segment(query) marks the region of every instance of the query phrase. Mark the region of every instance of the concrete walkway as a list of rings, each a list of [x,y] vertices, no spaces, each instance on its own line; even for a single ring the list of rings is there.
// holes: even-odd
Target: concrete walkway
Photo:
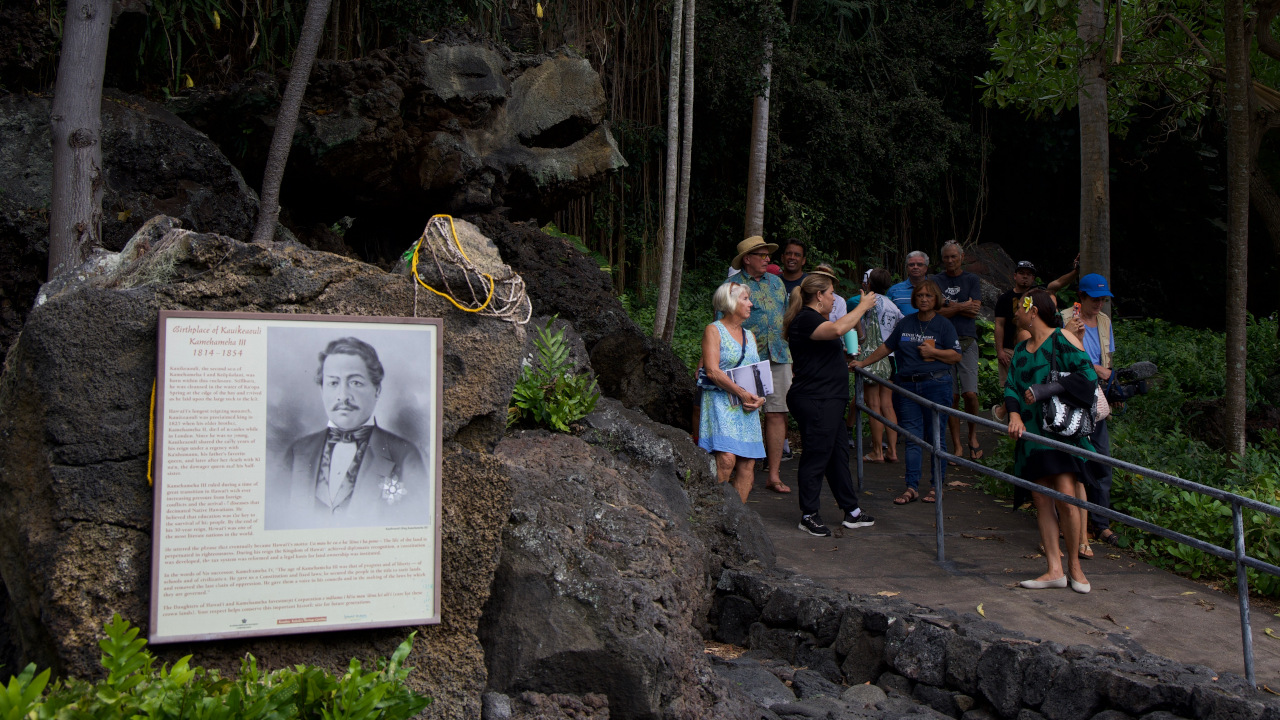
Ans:
[[[1031,591],[1016,587],[1019,580],[1035,578],[1045,571],[1034,514],[1017,511],[974,486],[947,486],[944,499],[945,563],[936,562],[935,506],[919,502],[897,507],[891,501],[903,490],[903,463],[867,464],[860,505],[877,520],[873,527],[847,531],[839,526],[840,513],[827,487],[822,488],[822,516],[836,536],[819,539],[799,530],[796,473],[799,459],[783,463],[783,479],[794,491],[784,496],[765,491],[762,471],[747,504],[761,516],[777,550],[778,564],[836,588],[859,594],[895,593],[902,599],[935,609],[948,608],[960,613],[983,611],[988,619],[1032,637],[1059,642],[1146,651],[1244,676],[1244,664],[1237,598],[1155,568],[1105,544],[1093,544],[1095,559],[1083,561],[1093,592],[1084,596],[1068,589]],[[1251,614],[1257,683],[1280,693],[1280,640],[1265,634],[1270,627],[1280,636],[1280,618],[1257,606]],[[946,482],[976,483],[975,473],[951,466]],[[983,447],[995,447],[996,437],[983,434]],[[923,488],[927,490],[929,456],[926,452]]]

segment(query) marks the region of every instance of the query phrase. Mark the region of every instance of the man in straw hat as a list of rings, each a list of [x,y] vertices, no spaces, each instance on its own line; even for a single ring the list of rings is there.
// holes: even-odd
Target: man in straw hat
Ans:
[[[763,427],[768,473],[766,489],[780,493],[789,493],[791,489],[782,482],[779,474],[783,444],[786,434],[786,395],[791,386],[792,374],[792,359],[789,347],[782,336],[782,320],[788,303],[782,279],[766,272],[772,252],[777,250],[777,244],[766,243],[761,236],[752,236],[739,243],[731,267],[739,272],[729,278],[728,282],[742,284],[749,289],[753,308],[750,316],[742,325],[755,335],[761,359],[770,361],[773,379],[773,394],[769,395],[763,407]]]

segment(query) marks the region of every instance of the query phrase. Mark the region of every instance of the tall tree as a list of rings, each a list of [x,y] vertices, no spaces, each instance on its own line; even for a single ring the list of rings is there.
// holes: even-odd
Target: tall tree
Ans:
[[[679,303],[688,224],[692,149],[695,66],[695,30],[696,0],[686,0],[684,21],[683,94],[682,98],[683,108],[681,135],[681,147],[678,210],[669,295],[667,318],[662,337],[667,343],[672,340]]]
[[[744,237],[763,236],[763,232],[769,126],[769,114],[770,86],[772,71],[772,42],[766,39],[764,59],[761,69],[763,84],[761,92],[754,100],[753,106],[748,173]]]
[[[1252,32],[1245,15],[1243,0],[1225,0],[1224,22],[1227,84],[1226,101],[1228,128],[1227,186],[1228,190],[1228,254],[1227,263],[1225,399],[1230,449],[1243,460],[1245,449],[1245,420],[1246,416],[1247,262],[1250,177],[1250,78],[1249,55]]]
[[[676,227],[678,176],[678,163],[680,108],[680,88],[683,21],[683,0],[673,0],[671,22],[671,44],[668,86],[667,127],[667,145],[665,159],[665,181],[663,197],[663,233],[658,296],[656,305],[654,335],[657,339],[665,337],[669,310]]]
[[[276,119],[276,123],[264,171],[259,213],[252,242],[267,245],[272,243],[280,210],[279,199],[281,186],[304,94],[323,34],[331,0],[309,0],[298,45],[295,52],[289,78]]]
[[[1098,273],[1110,279],[1109,128],[1107,83],[1105,76],[1107,65],[1104,38],[1107,16],[1100,0],[1080,0],[1076,29],[1080,44],[1078,101],[1080,133],[1080,157],[1081,171],[1079,245],[1081,274]]]
[[[68,4],[51,113],[51,133],[53,156],[53,176],[51,192],[48,279],[53,278],[78,266],[84,259],[88,250],[101,242],[102,206],[105,184],[102,169],[101,129],[101,96],[113,0],[73,0]]]

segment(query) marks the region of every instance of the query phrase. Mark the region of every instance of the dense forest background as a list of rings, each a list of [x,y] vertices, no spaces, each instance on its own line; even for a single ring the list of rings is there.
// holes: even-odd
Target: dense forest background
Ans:
[[[1068,269],[1078,247],[1079,145],[1075,111],[1030,117],[1017,110],[984,107],[978,77],[992,68],[990,35],[980,6],[942,0],[703,0],[698,6],[693,171],[687,262],[692,271],[721,266],[742,237],[752,100],[760,91],[766,44],[773,49],[765,228],[770,240],[799,237],[811,243],[810,257],[840,261],[848,274],[878,265],[900,272],[905,251],[921,248],[932,255],[945,240],[1000,243],[1014,258],[1034,260],[1047,280]],[[662,3],[609,0],[515,0],[335,0],[320,59],[351,59],[400,43],[484,37],[521,52],[540,52],[567,45],[590,60],[604,80],[612,129],[630,166],[591,193],[538,217],[581,239],[607,263],[618,289],[642,295],[657,283],[660,236],[670,6]],[[1225,125],[1221,112],[1211,111],[1203,120],[1171,127],[1160,118],[1137,118],[1111,141],[1113,286],[1121,315],[1158,317],[1193,326],[1221,327],[1225,286]],[[306,3],[275,0],[155,0],[146,5],[125,3],[111,34],[106,85],[161,99],[209,87],[268,82],[287,67]],[[0,92],[51,91],[62,5],[43,0],[0,8]],[[373,261],[386,235],[416,237],[420,212],[380,221],[360,207],[310,202],[285,182],[286,217],[299,228],[357,218],[344,239]],[[1276,311],[1280,298],[1266,282],[1276,270],[1276,254],[1262,222],[1252,223],[1249,310],[1260,316]],[[263,160],[248,142],[223,149],[254,186],[260,181]],[[1267,145],[1262,168],[1280,177],[1280,156]]]

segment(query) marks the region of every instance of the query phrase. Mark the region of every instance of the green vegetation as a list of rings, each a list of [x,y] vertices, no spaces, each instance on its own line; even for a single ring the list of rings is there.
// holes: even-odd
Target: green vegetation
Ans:
[[[508,426],[526,422],[564,432],[570,432],[569,425],[593,411],[599,397],[596,380],[589,373],[574,373],[568,347],[564,339],[566,328],[551,332],[552,317],[545,327],[538,328],[535,342],[537,361],[524,367],[514,389],[508,415]]]
[[[1116,408],[1109,423],[1113,457],[1274,505],[1280,504],[1280,437],[1274,429],[1262,429],[1248,449],[1243,468],[1233,468],[1226,454],[1211,443],[1218,424],[1213,415],[1214,403],[1224,395],[1224,339],[1221,333],[1173,325],[1161,320],[1123,321],[1115,322],[1117,368],[1143,359],[1157,362],[1161,371],[1150,392]],[[1233,547],[1231,507],[1218,501],[1117,469],[1112,488],[1112,507],[1133,516],[1227,548]],[[1147,562],[1198,579],[1219,581],[1229,586],[1235,583],[1235,565],[1182,545],[1113,522],[1113,529]],[[1277,318],[1251,319],[1248,334],[1249,377],[1248,398],[1251,412],[1270,402],[1261,394],[1266,378],[1280,366],[1280,343]],[[1268,515],[1245,511],[1246,546],[1250,555],[1272,563],[1280,563],[1280,523]],[[990,466],[1011,472],[1013,463],[1012,442],[1006,440],[983,461]],[[1252,589],[1271,596],[1280,596],[1280,579],[1248,570]],[[1011,486],[987,480],[983,487],[1000,495],[1011,495]]]
[[[406,639],[387,661],[378,660],[376,671],[365,672],[358,660],[351,660],[347,673],[337,678],[318,668],[304,665],[263,674],[252,654],[243,659],[238,677],[223,679],[218,672],[190,666],[189,654],[170,666],[155,667],[155,660],[137,630],[117,615],[104,628],[106,637],[99,641],[106,678],[95,683],[70,678],[51,682],[49,669],[37,674],[35,664],[28,665],[0,694],[0,719],[86,718],[105,720],[146,717],[155,720],[286,720],[291,718],[337,720],[400,720],[413,717],[429,705],[432,699],[415,693],[404,685],[411,669],[402,665],[411,650],[413,635]]]

